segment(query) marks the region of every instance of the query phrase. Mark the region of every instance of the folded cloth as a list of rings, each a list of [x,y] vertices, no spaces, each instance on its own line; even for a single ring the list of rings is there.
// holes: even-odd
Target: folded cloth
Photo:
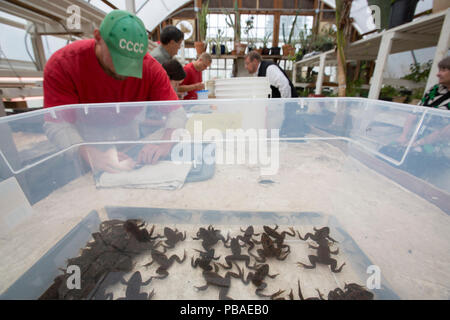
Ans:
[[[192,167],[192,163],[175,163],[171,161],[160,161],[154,165],[147,165],[131,171],[116,173],[103,172],[97,179],[97,188],[104,188],[119,187],[124,188],[147,188],[152,189],[175,190],[182,187]]]

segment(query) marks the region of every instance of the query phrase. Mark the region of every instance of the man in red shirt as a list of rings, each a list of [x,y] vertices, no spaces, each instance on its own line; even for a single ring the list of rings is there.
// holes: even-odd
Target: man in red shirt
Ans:
[[[147,53],[148,39],[145,27],[140,19],[126,11],[114,10],[105,17],[99,29],[94,30],[94,39],[80,40],[66,46],[54,53],[45,66],[44,75],[44,108],[75,104],[82,104],[130,102],[157,100],[178,100],[165,71],[159,63]],[[57,117],[46,116],[44,127],[48,138],[61,148],[66,148],[85,142],[127,140],[135,141],[139,139],[139,124],[136,117],[143,112],[143,107],[122,108],[119,112],[113,108],[84,109],[75,107],[69,109],[60,108],[53,114]],[[133,169],[137,163],[155,163],[161,158],[169,154],[172,144],[147,144],[141,150],[135,161],[122,152],[112,152],[110,146],[102,147],[84,145],[79,148],[81,156],[94,168],[101,171],[116,172]],[[158,108],[166,117],[165,129],[161,139],[169,140],[174,129],[185,126],[186,116],[182,107],[173,105]]]
[[[208,68],[211,64],[212,58],[210,54],[203,52],[197,60],[185,65],[184,69],[186,73],[186,77],[185,78],[178,88],[178,92],[188,92],[184,99],[185,100],[194,100],[198,98],[196,91],[201,90],[205,88],[202,82],[202,72]]]

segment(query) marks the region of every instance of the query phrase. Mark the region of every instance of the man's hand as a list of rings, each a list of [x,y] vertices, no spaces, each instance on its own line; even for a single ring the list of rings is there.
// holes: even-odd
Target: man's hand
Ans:
[[[129,171],[133,169],[136,165],[135,161],[122,152],[117,152],[116,148],[112,148],[104,152],[97,149],[97,148],[90,146],[81,146],[80,149],[80,153],[83,158],[90,164],[93,170],[98,170],[113,173],[118,173],[124,171]]]
[[[200,83],[195,84],[195,89],[193,90],[204,90],[205,88],[205,87],[204,83],[200,82]]]
[[[167,156],[170,152],[172,148],[175,143],[161,143],[159,144],[149,144],[144,146],[141,150],[139,154],[137,159],[137,163],[156,164],[158,160]],[[172,140],[172,134],[175,129],[166,129],[162,137],[162,140]]]
[[[173,145],[172,143],[163,143],[161,144],[148,144],[143,147],[139,153],[137,160],[138,163],[147,164],[152,164],[152,165],[157,163],[159,159],[166,157],[170,152]]]

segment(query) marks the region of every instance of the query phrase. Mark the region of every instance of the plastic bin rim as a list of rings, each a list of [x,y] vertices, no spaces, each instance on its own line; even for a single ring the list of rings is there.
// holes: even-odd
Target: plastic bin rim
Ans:
[[[94,107],[98,108],[115,107],[142,107],[156,105],[160,106],[177,104],[182,105],[187,104],[191,104],[194,102],[187,100],[167,100],[163,101],[146,101],[124,102],[92,103],[70,104],[51,107],[28,112],[0,117],[0,123],[6,123],[21,119],[26,119],[37,116],[46,114],[55,111],[66,110],[67,108],[80,109],[87,107],[89,108]],[[413,107],[417,111],[421,110],[428,113],[446,117],[450,117],[450,113],[446,110],[435,108],[411,105],[406,104],[359,97],[298,97],[296,98],[278,98],[273,101],[273,103],[281,103],[285,101],[301,101],[305,102],[312,101],[318,102],[323,101],[357,101],[365,103],[382,104],[386,106],[395,106],[398,108],[405,110],[413,111]],[[238,99],[214,99],[215,103],[225,102],[234,102]],[[266,100],[270,98],[247,99],[241,98],[238,100]],[[203,101],[202,103],[211,103]],[[195,100],[197,104],[199,101]]]

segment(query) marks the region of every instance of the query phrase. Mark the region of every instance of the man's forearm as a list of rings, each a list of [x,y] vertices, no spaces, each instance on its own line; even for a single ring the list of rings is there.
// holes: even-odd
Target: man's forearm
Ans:
[[[198,84],[193,84],[191,85],[179,85],[177,89],[179,93],[180,92],[187,92],[192,91],[197,89]]]
[[[43,126],[47,137],[52,143],[61,149],[64,149],[76,144],[82,143],[83,141],[82,137],[74,126],[75,125],[65,122],[53,122],[47,121],[49,122],[45,122]]]

